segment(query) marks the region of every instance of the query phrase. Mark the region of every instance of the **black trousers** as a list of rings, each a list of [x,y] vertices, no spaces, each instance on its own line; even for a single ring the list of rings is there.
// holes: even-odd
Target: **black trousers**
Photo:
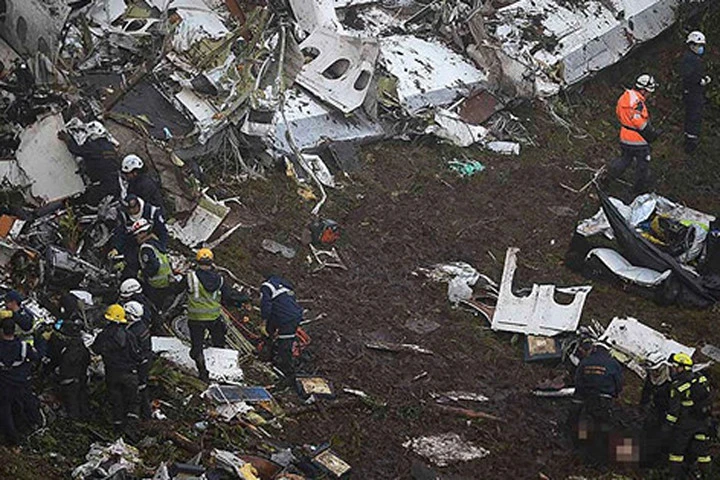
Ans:
[[[649,145],[629,145],[621,144],[621,157],[614,159],[609,166],[609,180],[614,180],[620,177],[628,168],[631,164],[635,163],[635,176],[633,190],[635,194],[644,193],[649,186],[649,165],[651,158],[651,151]]]
[[[136,370],[128,371],[115,371],[111,370],[106,372],[106,385],[111,409],[112,419],[112,423],[116,430],[122,430],[128,421],[132,421],[138,418],[138,375]]]
[[[154,304],[156,309],[159,313],[164,311],[169,305],[170,298],[174,290],[171,286],[163,288],[154,288],[144,282],[143,287],[143,291],[148,299]]]
[[[41,418],[39,408],[39,402],[33,392],[26,386],[16,386],[4,392],[0,392],[0,432],[8,444],[13,445],[19,444],[21,433],[32,426],[41,423]]]
[[[74,419],[83,419],[88,417],[89,413],[89,397],[87,383],[87,376],[68,379],[61,379],[60,384],[60,394],[63,405],[69,418]]]
[[[200,374],[200,378],[206,380],[208,373],[205,364],[203,353],[205,334],[206,330],[210,333],[211,343],[213,347],[221,348],[225,346],[225,338],[226,328],[221,316],[212,321],[206,321],[188,320],[188,325],[190,332],[191,345],[190,356],[195,362]]]
[[[701,131],[704,106],[704,97],[695,95],[684,95],[685,117],[685,150],[688,154],[694,152],[699,143],[699,138]]]
[[[682,420],[673,428],[669,448],[669,458],[670,469],[675,479],[685,479],[685,469],[696,462],[707,479],[711,463],[711,458],[709,454],[709,429],[708,422],[698,419],[692,419]]]
[[[284,374],[287,379],[293,379],[295,375],[295,366],[293,356],[293,347],[295,342],[295,338],[289,339],[276,339],[273,343],[273,364]]]

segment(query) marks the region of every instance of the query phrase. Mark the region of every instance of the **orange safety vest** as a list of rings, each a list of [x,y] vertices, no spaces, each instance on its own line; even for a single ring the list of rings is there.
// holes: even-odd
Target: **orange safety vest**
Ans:
[[[631,89],[625,91],[618,100],[616,109],[616,113],[618,120],[621,125],[620,134],[620,143],[628,145],[647,145],[648,143],[638,131],[643,129],[648,125],[650,118],[644,96],[637,90]]]

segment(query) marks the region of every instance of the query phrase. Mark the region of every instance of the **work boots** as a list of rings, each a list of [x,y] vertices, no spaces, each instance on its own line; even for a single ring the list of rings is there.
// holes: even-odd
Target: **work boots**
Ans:
[[[206,367],[204,355],[201,351],[201,355],[197,358],[195,360],[196,365],[199,373],[199,377],[203,382],[208,383],[210,382],[209,373]]]

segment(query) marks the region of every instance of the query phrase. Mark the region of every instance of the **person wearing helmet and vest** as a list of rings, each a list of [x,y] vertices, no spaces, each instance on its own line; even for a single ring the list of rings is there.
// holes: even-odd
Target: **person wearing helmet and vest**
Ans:
[[[138,276],[143,285],[143,289],[158,311],[162,312],[165,307],[165,303],[171,291],[172,270],[167,253],[160,243],[158,239],[152,232],[152,225],[145,219],[141,218],[132,225],[132,232],[138,246],[138,261],[140,269]]]
[[[48,368],[57,375],[61,400],[67,416],[72,419],[86,419],[89,414],[89,402],[87,370],[90,362],[90,353],[84,343],[82,336],[83,320],[74,312],[68,311],[66,315],[59,319],[53,327],[53,331],[48,342]],[[77,297],[67,293],[66,297],[73,297],[77,304]]]
[[[608,181],[611,181],[620,177],[632,163],[635,163],[635,176],[633,189],[635,194],[641,193],[648,187],[649,173],[649,165],[651,158],[651,151],[650,144],[659,136],[659,132],[652,127],[646,102],[658,86],[654,78],[648,74],[638,76],[634,88],[626,90],[617,101],[616,113],[620,126],[621,157],[614,160],[609,167]]]
[[[208,331],[210,335],[211,345],[215,347],[223,347],[225,343],[225,326],[223,322],[221,304],[234,302],[235,306],[240,306],[248,301],[247,297],[236,292],[226,284],[223,277],[214,267],[214,254],[210,249],[202,248],[196,254],[197,269],[190,271],[187,275],[188,301],[187,305],[188,313],[188,326],[190,331],[191,343],[190,357],[195,361],[200,377],[203,381],[209,381],[209,374],[206,367],[203,351],[205,332]]]
[[[108,259],[112,261],[122,254],[124,258],[123,273],[124,277],[131,277],[135,275],[139,268],[137,264],[137,243],[133,241],[131,230],[133,224],[142,218],[150,222],[152,226],[152,231],[157,237],[163,249],[167,248],[169,237],[168,231],[160,208],[152,205],[132,193],[123,198],[119,221],[113,232],[111,240],[112,249],[107,254]]]
[[[22,303],[24,299],[20,293],[14,290],[10,290],[4,297],[5,308],[0,310],[0,319],[8,318],[12,318],[17,326],[21,328],[23,331],[28,332],[32,330],[34,322],[34,316]]]
[[[665,427],[664,436],[669,442],[669,461],[671,473],[674,479],[686,479],[686,468],[690,468],[696,462],[704,478],[715,478],[709,476],[712,459],[709,453],[710,407],[710,389],[707,378],[700,372],[692,372],[693,361],[690,356],[684,353],[675,353],[669,357],[671,377],[670,397],[665,419],[667,423]]]
[[[705,51],[706,41],[705,35],[698,31],[693,31],[687,36],[686,43],[688,48],[683,57],[680,67],[680,72],[682,77],[683,97],[685,109],[685,151],[689,154],[693,153],[698,146],[705,100],[705,89],[711,82],[711,77],[706,75],[702,57]]]
[[[138,419],[138,369],[141,359],[137,337],[125,327],[127,323],[125,311],[121,305],[113,304],[108,307],[105,313],[105,318],[108,322],[104,329],[99,333],[91,347],[92,351],[101,356],[104,364],[106,386],[111,409],[112,423],[116,433],[123,432],[127,424]]]
[[[32,346],[15,337],[15,321],[11,318],[0,319],[0,433],[8,444],[15,446],[19,444],[21,431],[40,422],[39,402],[30,388],[29,382],[31,363],[40,359]]]
[[[140,407],[140,414],[142,418],[147,419],[151,418],[151,411],[149,395],[147,388],[148,384],[149,374],[153,354],[152,350],[150,330],[143,320],[144,313],[144,309],[142,304],[136,301],[129,301],[123,305],[126,313],[127,322],[127,330],[137,338],[140,357],[140,362],[138,366],[138,395]]]
[[[131,194],[143,199],[146,202],[163,210],[163,200],[161,191],[159,187],[144,170],[144,162],[138,155],[131,154],[124,157],[121,164],[121,172],[120,187],[123,198]]]
[[[120,284],[118,303],[123,304],[133,301],[140,303],[143,308],[143,320],[147,328],[159,330],[160,326],[158,323],[160,319],[153,303],[143,292],[142,284],[135,278],[128,278]]]
[[[265,328],[269,338],[273,361],[274,365],[286,376],[286,381],[290,382],[294,380],[295,368],[292,352],[296,337],[296,331],[303,317],[303,309],[297,302],[292,284],[281,277],[272,274],[267,276],[260,288],[261,296],[261,315],[265,323]]]

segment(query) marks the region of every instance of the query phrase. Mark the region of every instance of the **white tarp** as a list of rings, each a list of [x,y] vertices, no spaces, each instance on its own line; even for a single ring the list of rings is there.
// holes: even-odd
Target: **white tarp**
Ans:
[[[205,360],[210,379],[225,382],[239,382],[243,380],[244,374],[239,365],[239,352],[236,350],[210,347],[203,350]],[[194,361],[190,356],[190,347],[186,345],[179,339],[175,337],[154,337],[152,339],[152,350],[183,369],[197,375],[198,371]]]
[[[521,297],[514,295],[512,291],[513,278],[516,268],[518,248],[509,248],[507,251],[499,295],[491,326],[493,330],[545,336],[551,337],[565,331],[575,331],[580,320],[585,300],[592,288],[591,286],[583,286],[558,289],[553,285],[533,285],[530,295]],[[573,295],[572,302],[560,304],[556,302],[554,298],[556,292]]]
[[[486,73],[478,69],[463,56],[454,52],[440,42],[427,40],[408,35],[404,36],[396,35],[380,39],[380,62],[388,72],[398,79],[397,92],[401,106],[411,115],[425,108],[449,105],[462,96],[466,96],[473,90],[482,88],[486,85],[487,77]]]
[[[27,180],[22,185],[30,184],[32,196],[44,202],[48,202],[69,197],[83,192],[85,188],[82,178],[78,173],[79,166],[65,144],[58,138],[58,134],[64,127],[63,119],[61,114],[50,114],[27,128],[20,135],[21,144],[16,152],[17,166]],[[12,176],[9,180],[13,182]]]
[[[572,3],[561,0],[520,0],[499,10],[493,23],[497,25],[493,33],[500,46],[500,50],[526,67],[524,72],[519,72],[517,80],[521,82],[523,76],[535,77],[536,93],[543,95],[554,95],[562,85],[571,85],[621,60],[634,46],[654,38],[674,23],[679,0],[590,0]],[[547,47],[549,39],[553,41],[551,46]]]
[[[623,363],[644,378],[643,366],[654,368],[659,366],[668,359],[671,354],[683,352],[691,356],[695,353],[695,348],[688,347],[666,337],[659,332],[633,318],[621,318],[615,317],[599,339],[612,348],[624,354],[628,357]]]
[[[609,269],[621,279],[647,287],[653,287],[659,285],[672,274],[672,270],[669,269],[663,272],[659,272],[648,268],[634,266],[619,253],[614,250],[606,248],[597,248],[590,251],[586,257],[586,261],[592,257],[596,257]]]

